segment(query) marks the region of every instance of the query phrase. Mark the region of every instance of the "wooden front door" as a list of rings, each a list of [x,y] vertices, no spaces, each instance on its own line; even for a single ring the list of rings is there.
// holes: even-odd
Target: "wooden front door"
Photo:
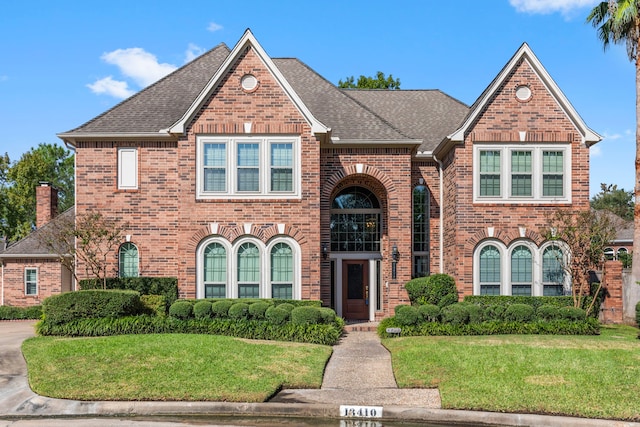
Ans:
[[[369,274],[368,269],[369,264],[368,260],[344,260],[342,268],[343,311],[343,317],[348,320],[369,320]]]

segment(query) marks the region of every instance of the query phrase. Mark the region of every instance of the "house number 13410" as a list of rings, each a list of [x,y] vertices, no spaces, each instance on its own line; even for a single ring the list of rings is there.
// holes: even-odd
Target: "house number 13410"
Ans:
[[[382,407],[374,406],[363,406],[341,405],[340,408],[340,417],[357,418],[382,418]]]

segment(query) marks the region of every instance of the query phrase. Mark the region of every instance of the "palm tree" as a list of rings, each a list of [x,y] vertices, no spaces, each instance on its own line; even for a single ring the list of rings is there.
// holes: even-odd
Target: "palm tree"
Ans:
[[[627,53],[630,61],[634,62],[636,67],[636,146],[635,169],[635,182],[634,193],[635,197],[634,218],[634,239],[632,269],[632,276],[635,281],[640,281],[640,61],[638,57],[638,52],[640,36],[640,0],[610,0],[601,2],[591,11],[586,21],[591,23],[597,29],[598,37],[603,43],[605,50],[611,43],[618,44],[626,43]]]

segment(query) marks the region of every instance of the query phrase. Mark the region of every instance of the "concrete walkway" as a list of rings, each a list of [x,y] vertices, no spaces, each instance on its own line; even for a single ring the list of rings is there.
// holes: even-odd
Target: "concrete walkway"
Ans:
[[[382,406],[393,405],[436,409],[441,407],[438,389],[398,389],[393,373],[390,354],[381,344],[376,332],[347,332],[336,346],[324,373],[322,388],[318,390],[282,390],[271,402],[310,403],[338,403],[344,405]]]

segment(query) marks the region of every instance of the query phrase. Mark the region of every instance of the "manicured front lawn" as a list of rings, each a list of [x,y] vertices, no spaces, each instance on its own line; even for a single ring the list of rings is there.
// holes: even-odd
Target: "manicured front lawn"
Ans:
[[[637,338],[638,329],[624,326],[607,327],[603,325],[600,336],[548,336],[532,335],[392,338],[383,340],[383,344],[391,351],[395,376],[400,387],[439,387],[443,408],[532,413],[557,414],[596,418],[640,420],[640,342]]]
[[[27,362],[29,381],[32,389],[39,394],[52,397],[82,400],[176,400],[211,401],[263,402],[281,388],[317,388],[321,386],[324,368],[332,351],[329,346],[280,342],[251,341],[222,336],[179,334],[159,334],[155,335],[129,335],[94,338],[35,337],[24,341],[22,349]]]

